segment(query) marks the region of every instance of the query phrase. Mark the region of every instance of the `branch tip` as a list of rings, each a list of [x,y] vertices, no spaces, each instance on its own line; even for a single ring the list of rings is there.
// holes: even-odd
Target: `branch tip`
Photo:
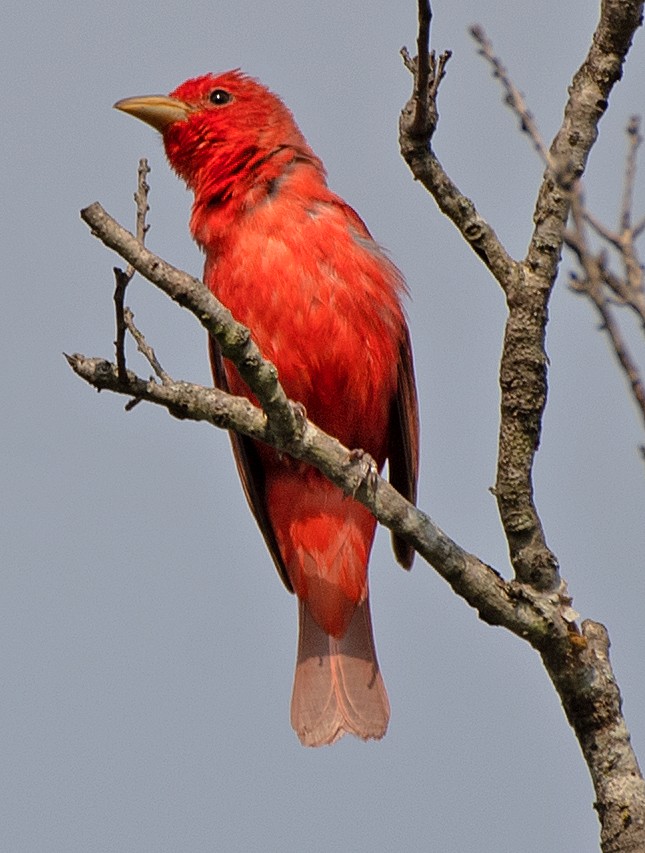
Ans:
[[[545,164],[553,166],[552,160],[548,148],[541,135],[533,115],[529,109],[521,92],[515,85],[501,59],[496,55],[491,41],[480,24],[474,24],[469,29],[470,34],[479,46],[478,53],[489,63],[493,77],[501,82],[504,93],[503,101],[515,114],[518,120],[521,131],[527,134],[536,150]]]

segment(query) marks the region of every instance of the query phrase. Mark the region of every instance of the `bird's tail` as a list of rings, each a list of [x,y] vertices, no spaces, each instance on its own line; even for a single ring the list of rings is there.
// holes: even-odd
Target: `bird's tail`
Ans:
[[[382,738],[386,731],[390,714],[389,702],[376,657],[368,597],[356,609],[343,637],[338,639],[325,633],[314,619],[306,602],[299,601],[299,642],[291,708],[291,723],[303,745],[316,746],[331,744],[348,732],[365,740]]]

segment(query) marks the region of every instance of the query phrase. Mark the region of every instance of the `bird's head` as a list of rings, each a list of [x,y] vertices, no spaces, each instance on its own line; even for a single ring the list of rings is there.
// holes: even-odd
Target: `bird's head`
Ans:
[[[249,157],[255,160],[271,155],[276,149],[288,147],[310,151],[290,112],[279,98],[258,82],[237,70],[217,75],[210,74],[187,80],[167,96],[147,96],[127,98],[116,103],[115,108],[134,116],[161,132],[167,156],[172,167],[186,182],[196,192],[206,177],[205,173],[225,173],[236,167],[243,153],[245,163]]]

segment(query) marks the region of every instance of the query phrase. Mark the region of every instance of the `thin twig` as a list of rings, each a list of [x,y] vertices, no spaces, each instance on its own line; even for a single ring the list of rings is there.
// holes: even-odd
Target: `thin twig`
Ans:
[[[613,350],[630,385],[633,397],[645,425],[645,386],[637,365],[615,319],[605,292],[608,287],[619,296],[622,303],[630,299],[626,282],[611,275],[606,267],[606,261],[602,252],[596,255],[589,249],[584,224],[587,220],[582,193],[577,191],[574,195],[571,212],[574,228],[564,233],[567,245],[575,252],[583,272],[583,276],[571,275],[570,286],[573,291],[587,296],[594,305],[601,319],[601,328],[607,333]]]
[[[602,298],[595,288],[589,293],[602,319],[602,327],[607,333],[610,339],[612,347],[630,385],[634,399],[639,409],[645,426],[645,386],[635,361],[632,357],[629,349],[626,344],[619,326],[614,318],[607,300]]]
[[[640,130],[640,117],[632,116],[627,126],[628,148],[626,162],[621,220],[622,230],[621,241],[627,285],[634,296],[641,295],[641,300],[645,298],[643,275],[643,270],[638,258],[635,246],[635,235],[631,227],[634,189],[636,179],[638,150],[643,140]],[[642,319],[645,324],[645,302],[641,302],[642,308]]]
[[[583,204],[580,211],[583,218],[602,239],[620,251],[621,247],[621,238],[620,233],[609,228],[601,221]],[[578,183],[576,190],[577,196],[582,196],[582,191]]]
[[[407,124],[407,133],[413,138],[422,139],[429,145],[438,121],[437,98],[439,85],[444,77],[446,65],[452,54],[451,50],[446,50],[437,57],[434,51],[430,51],[430,32],[432,13],[429,0],[418,0],[418,20],[417,55],[413,59],[405,45],[400,52],[405,66],[413,76],[414,80],[413,94],[407,108],[413,112],[413,117]]]
[[[552,160],[549,150],[540,133],[536,122],[526,103],[523,95],[513,82],[500,58],[494,52],[492,43],[481,25],[472,25],[469,31],[479,46],[479,52],[491,66],[493,71],[493,76],[499,80],[505,92],[505,103],[509,106],[519,119],[521,130],[528,134],[536,150],[545,164],[552,165]]]
[[[427,127],[428,121],[428,99],[430,68],[429,46],[430,42],[430,31],[432,16],[432,12],[429,0],[418,0],[418,22],[416,80],[415,84],[416,90],[416,111],[414,127],[417,133],[423,133]]]
[[[634,239],[638,238],[645,229],[645,215],[642,218],[633,229],[632,231]]]
[[[114,296],[116,333],[115,342],[116,361],[118,368],[118,374],[123,382],[127,383],[127,370],[125,348],[125,342],[127,327],[125,316],[125,298],[126,290],[135,273],[134,267],[129,263],[125,271],[119,268],[114,268],[115,282]],[[146,217],[149,210],[148,200],[149,186],[147,182],[147,175],[151,172],[147,159],[143,158],[139,161],[137,173],[137,189],[134,194],[134,199],[136,207],[136,238],[143,245],[149,227],[146,223]]]
[[[146,221],[147,214],[150,209],[148,202],[148,198],[150,187],[147,181],[147,177],[151,170],[146,158],[140,158],[137,171],[137,188],[133,196],[136,208],[135,235],[139,242],[144,246],[146,234],[149,230],[149,225]],[[125,270],[130,280],[136,271],[130,263]]]
[[[599,237],[616,250],[622,263],[624,274],[623,278],[613,275],[603,263],[603,281],[618,297],[620,301],[636,312],[645,329],[645,283],[636,245],[636,240],[645,226],[645,218],[632,229],[634,192],[637,168],[637,154],[642,141],[640,130],[640,118],[632,115],[627,126],[628,148],[625,165],[624,182],[618,229],[614,230],[609,228],[596,217],[581,203],[580,208],[583,220],[590,225]],[[581,202],[581,192],[578,188],[576,195]],[[578,221],[582,224],[579,216]]]
[[[279,382],[275,366],[263,359],[259,349],[253,341],[247,328],[233,320],[231,313],[223,306],[200,280],[187,275],[153,254],[106,212],[96,201],[81,211],[81,217],[104,244],[115,251],[182,307],[189,307],[204,327],[219,343],[224,356],[235,362],[242,377],[252,390],[268,418],[270,427],[283,436],[296,436],[301,428],[301,417],[287,398]]]
[[[128,330],[136,342],[138,351],[143,355],[148,362],[159,379],[165,384],[172,382],[172,380],[168,373],[164,370],[157,358],[153,348],[148,344],[144,335],[136,326],[134,322],[134,315],[130,308],[126,307],[124,310],[124,321]]]
[[[643,222],[632,229],[634,193],[637,167],[637,153],[642,142],[639,117],[632,116],[626,128],[628,144],[624,173],[624,184],[617,230],[610,229],[589,211],[585,204],[582,190],[579,185],[575,188],[572,204],[572,226],[565,231],[565,243],[577,257],[582,273],[571,275],[570,286],[573,291],[586,296],[593,304],[601,319],[601,328],[606,332],[615,355],[629,384],[634,401],[645,424],[645,385],[636,361],[632,355],[611,306],[614,300],[636,312],[645,330],[645,284],[635,242]],[[610,270],[607,250],[602,248],[596,253],[592,252],[587,239],[585,225],[590,226],[598,237],[617,253],[623,268],[623,275],[618,275]]]
[[[446,65],[452,54],[450,50],[443,51],[438,58],[429,46],[429,29],[426,25],[424,5],[420,4],[419,35],[417,39],[419,55],[429,55],[430,77],[424,84],[418,73],[418,56],[412,59],[406,47],[400,49],[404,64],[413,77],[413,88],[411,97],[402,110],[399,123],[399,142],[402,155],[414,175],[429,191],[444,214],[451,219],[467,242],[504,288],[517,277],[518,265],[506,251],[493,230],[476,208],[472,200],[464,195],[448,175],[439,161],[432,147],[431,143],[438,119],[436,101],[439,86],[445,75]],[[419,109],[419,101],[424,101],[425,109]],[[422,116],[425,116],[425,126],[421,126]]]
[[[114,345],[119,378],[125,383],[127,380],[127,369],[125,349],[125,341],[127,329],[124,316],[125,302],[125,293],[134,271],[129,274],[116,266],[113,270],[115,278],[115,286],[113,298],[115,307],[115,317],[116,333]]]
[[[506,88],[509,102],[547,164],[536,201],[534,217],[535,227],[526,257],[520,264],[511,260],[489,225],[481,221],[471,201],[460,193],[439,162],[427,138],[415,136],[416,73],[413,96],[402,112],[400,123],[400,150],[416,179],[421,182],[495,276],[505,293],[509,309],[500,367],[501,411],[496,487],[495,492],[516,576],[525,585],[544,589],[558,582],[558,564],[547,544],[533,496],[533,466],[540,439],[547,389],[547,359],[545,340],[550,295],[556,279],[572,197],[598,133],[598,123],[607,106],[611,89],[619,78],[635,32],[642,22],[643,0],[602,0],[600,18],[585,59],[571,83],[562,123],[548,151],[527,108],[515,88]],[[548,652],[542,656],[577,736],[594,783],[601,822],[603,851],[645,849],[645,786],[628,738],[622,740],[620,751],[627,759],[617,761],[614,746],[625,728],[620,709],[620,698],[607,656],[608,638],[601,626],[583,623],[583,636],[594,648],[594,679],[606,665],[607,686],[590,703],[568,678],[567,661]],[[405,63],[415,74],[413,63]]]
[[[633,205],[633,196],[636,176],[637,164],[637,157],[638,149],[642,142],[642,137],[640,131],[640,117],[635,115],[630,118],[626,131],[629,143],[628,152],[626,159],[623,197],[622,201],[620,221],[622,230],[626,231],[630,229]]]

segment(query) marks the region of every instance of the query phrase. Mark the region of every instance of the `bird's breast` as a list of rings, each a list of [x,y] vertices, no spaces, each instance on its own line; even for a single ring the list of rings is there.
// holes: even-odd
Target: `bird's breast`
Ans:
[[[308,200],[279,197],[256,208],[228,235],[219,253],[207,253],[205,282],[240,322],[248,326],[263,355],[275,364],[287,396],[304,404],[310,419],[351,447],[361,446],[377,457],[384,457],[386,428],[391,400],[396,391],[398,355],[404,323],[398,299],[399,277],[395,269],[368,236],[359,235],[336,207]]]

